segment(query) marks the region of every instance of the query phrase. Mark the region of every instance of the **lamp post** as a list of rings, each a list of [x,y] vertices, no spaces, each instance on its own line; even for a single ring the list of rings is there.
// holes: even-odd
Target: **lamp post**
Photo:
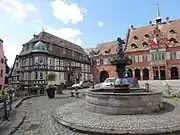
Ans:
[[[160,75],[161,77],[160,70],[160,61],[159,63],[160,59],[159,46],[160,46],[159,39],[157,41],[157,47],[156,51],[158,56],[157,57],[158,72],[158,80],[160,80]]]
[[[94,56],[91,52],[90,57],[91,61],[91,65],[92,77],[93,78],[92,81],[92,87],[94,90]]]
[[[92,72],[93,78],[92,83],[92,87],[94,90],[94,57],[92,57]]]

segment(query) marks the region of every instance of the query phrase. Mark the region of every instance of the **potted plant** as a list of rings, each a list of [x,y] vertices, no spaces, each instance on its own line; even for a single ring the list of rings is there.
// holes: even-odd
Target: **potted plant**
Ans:
[[[3,103],[4,111],[4,120],[8,120],[8,116],[7,103],[8,95],[9,91],[9,87],[4,88],[1,92],[0,90],[0,98]]]
[[[55,97],[55,93],[56,87],[54,87],[55,82],[56,78],[56,74],[52,72],[50,72],[46,74],[46,80],[47,84],[46,87],[46,91],[47,93],[49,98],[54,98]]]

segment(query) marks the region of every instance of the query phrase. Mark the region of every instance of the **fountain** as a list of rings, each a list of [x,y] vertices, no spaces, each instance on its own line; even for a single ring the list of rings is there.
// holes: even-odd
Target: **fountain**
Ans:
[[[124,55],[123,47],[124,41],[120,39],[122,38],[117,38],[118,46],[117,52],[117,56],[116,58],[111,60],[111,64],[116,65],[117,69],[118,77],[119,77],[115,82],[115,86],[112,88],[105,88],[101,89],[89,90],[86,95],[86,101],[87,99],[86,105],[86,109],[93,112],[108,114],[127,114],[125,115],[134,114],[142,114],[155,112],[160,111],[163,105],[162,104],[162,94],[161,92],[153,91],[145,92],[145,89],[130,88],[130,84],[128,80],[133,79],[131,78],[127,78],[124,75],[125,70],[125,66],[128,65],[132,64],[132,60],[125,56]]]
[[[150,90],[148,91],[144,89],[140,88],[134,88],[130,87],[127,76],[124,76],[125,66],[131,64],[132,62],[130,59],[124,56],[123,45],[123,41],[118,37],[118,46],[117,57],[111,60],[111,64],[113,64],[117,66],[118,79],[115,82],[115,86],[112,88],[99,88],[86,91],[86,99],[82,98],[81,100],[61,106],[52,113],[53,119],[58,123],[65,126],[74,131],[79,132],[95,135],[115,134],[119,135],[130,134],[136,135],[149,134],[153,134],[157,135],[162,134],[171,135],[171,133],[179,133],[180,129],[180,118],[179,116],[180,112],[180,108],[177,104],[178,101],[174,101],[170,100],[162,99],[162,92]]]

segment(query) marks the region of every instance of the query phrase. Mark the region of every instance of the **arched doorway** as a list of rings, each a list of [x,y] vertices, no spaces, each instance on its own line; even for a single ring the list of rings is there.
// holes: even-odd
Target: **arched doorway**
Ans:
[[[171,70],[171,79],[179,79],[178,68],[176,67],[172,67]]]
[[[100,82],[104,82],[105,79],[110,77],[109,76],[109,75],[107,71],[101,71],[100,74]]]
[[[144,68],[143,71],[143,80],[149,80],[149,70],[146,68]]]
[[[128,77],[133,77],[133,73],[132,69],[128,69]]]
[[[136,77],[139,81],[141,78],[140,73],[140,69],[135,69],[135,79]]]

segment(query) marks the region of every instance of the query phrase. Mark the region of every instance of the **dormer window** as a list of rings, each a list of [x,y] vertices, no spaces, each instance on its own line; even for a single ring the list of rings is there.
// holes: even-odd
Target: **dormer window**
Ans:
[[[144,36],[145,38],[149,38],[151,37],[147,34],[145,34]]]
[[[132,49],[134,49],[138,48],[136,44],[133,43],[131,46]]]
[[[110,53],[110,50],[112,49],[109,49],[104,52],[106,53]]]
[[[134,36],[133,39],[136,40],[139,38],[136,36]]]
[[[169,32],[172,34],[176,33],[172,28]]]
[[[143,47],[147,47],[148,45],[148,43],[144,42],[142,44]]]
[[[178,42],[175,38],[171,38],[169,41],[172,43],[178,43]]]

